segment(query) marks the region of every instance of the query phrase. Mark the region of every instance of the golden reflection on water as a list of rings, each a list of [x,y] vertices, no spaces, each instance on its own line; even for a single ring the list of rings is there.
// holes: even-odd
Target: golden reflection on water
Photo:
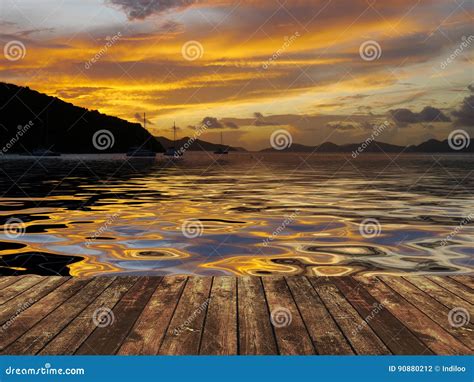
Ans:
[[[465,273],[473,271],[468,262],[473,259],[473,225],[469,222],[461,226],[454,237],[445,240],[461,222],[467,211],[474,211],[473,184],[467,175],[474,161],[470,157],[445,165],[465,183],[458,189],[432,167],[431,159],[397,161],[397,167],[387,169],[386,158],[348,163],[342,157],[307,159],[311,168],[301,168],[297,156],[268,156],[255,160],[248,154],[229,154],[230,159],[215,163],[203,154],[189,154],[179,166],[158,160],[144,165],[133,162],[133,169],[123,170],[123,158],[87,162],[87,169],[66,172],[78,163],[57,159],[48,163],[48,176],[43,175],[41,167],[33,174],[21,172],[21,162],[3,163],[12,178],[26,179],[21,193],[4,195],[0,200],[0,216],[4,222],[13,217],[22,219],[24,232],[16,238],[0,233],[0,273],[70,274],[74,276],[92,276],[102,274],[298,275],[342,276],[352,274]],[[361,222],[367,217],[377,219],[381,230],[372,238],[361,234]],[[186,237],[182,226],[190,220],[199,224],[200,236]],[[108,182],[98,182],[96,178],[116,174]],[[1,185],[3,190],[7,189],[8,182],[4,179]],[[92,168],[96,177],[86,174]]]

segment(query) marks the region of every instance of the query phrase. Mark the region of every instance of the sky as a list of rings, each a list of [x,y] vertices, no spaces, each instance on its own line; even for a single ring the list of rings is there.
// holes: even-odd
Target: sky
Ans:
[[[4,48],[0,60],[0,81],[27,86],[74,104],[133,121],[141,120],[141,114],[147,113],[147,128],[155,135],[173,136],[171,128],[175,120],[181,137],[199,134],[201,139],[218,142],[222,131],[226,144],[254,150],[269,147],[270,136],[275,130],[284,129],[290,133],[294,142],[313,145],[328,141],[339,144],[360,142],[366,139],[377,126],[386,126],[376,140],[402,145],[419,143],[431,138],[444,139],[455,129],[462,129],[474,136],[474,93],[473,78],[474,38],[473,1],[367,0],[200,0],[0,0],[0,46]]]

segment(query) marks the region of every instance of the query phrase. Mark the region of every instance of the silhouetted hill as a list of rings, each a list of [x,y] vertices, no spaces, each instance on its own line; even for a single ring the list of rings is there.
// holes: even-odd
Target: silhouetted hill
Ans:
[[[193,151],[215,151],[221,148],[228,148],[229,151],[246,151],[244,148],[238,147],[227,146],[227,145],[216,144],[198,139],[194,140],[190,137],[186,137],[176,140],[176,143],[169,139],[161,136],[155,137],[161,145],[166,148],[174,147],[177,149],[181,147],[186,147],[183,145],[188,144],[186,145],[190,147],[186,150]]]
[[[138,123],[132,123],[116,117],[106,115],[94,110],[85,109],[30,89],[10,84],[0,83],[0,150],[8,145],[7,153],[29,152],[38,148],[45,148],[64,153],[99,153],[126,152],[131,146],[141,146],[157,152],[164,152],[163,147],[153,136]],[[108,130],[112,135],[113,145],[105,150],[99,150],[94,146],[93,141],[94,134],[103,129]],[[28,129],[18,127],[27,125],[31,120],[32,124]],[[19,138],[19,130],[24,130]],[[106,140],[103,144],[107,145]]]
[[[448,140],[440,141],[433,139],[431,139],[418,145],[413,145],[406,147],[380,142],[373,142],[367,145],[362,151],[368,153],[380,153],[384,152],[389,153],[397,153],[401,152],[412,153],[432,153],[436,152],[445,153],[474,153],[474,144],[472,139],[470,140],[470,144],[462,150],[453,150],[449,145]],[[267,148],[260,151],[263,152],[295,152],[348,153],[356,152],[358,148],[363,147],[364,143],[359,143],[340,145],[335,144],[331,142],[326,142],[318,146],[309,146],[293,143],[289,148],[279,151],[272,148]]]

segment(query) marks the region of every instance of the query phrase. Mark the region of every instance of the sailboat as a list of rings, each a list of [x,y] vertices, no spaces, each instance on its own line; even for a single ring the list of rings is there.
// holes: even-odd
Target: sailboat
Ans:
[[[126,156],[131,157],[155,157],[156,153],[153,151],[142,147],[135,146],[130,148],[126,154]],[[144,113],[143,116],[143,122],[144,128],[146,131],[146,113]]]
[[[214,154],[223,155],[228,154],[229,150],[228,147],[223,147],[223,134],[221,131],[221,137],[220,135],[221,141],[221,147],[219,147],[215,152],[214,150]]]
[[[48,144],[49,132],[49,113],[50,112],[46,111],[46,129],[44,123],[42,123],[43,133],[45,145],[32,149],[32,150],[29,154],[30,156],[41,157],[58,157],[62,155],[58,152],[53,151],[47,148]]]
[[[164,153],[165,156],[171,156],[175,158],[178,158],[182,156],[183,154],[181,151],[176,149],[176,131],[177,129],[175,124],[174,122],[173,129],[174,136],[173,139],[173,146],[168,148],[167,149]]]

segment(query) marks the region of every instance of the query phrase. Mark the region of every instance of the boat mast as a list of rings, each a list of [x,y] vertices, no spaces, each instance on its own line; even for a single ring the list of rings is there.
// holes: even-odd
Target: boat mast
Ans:
[[[143,115],[143,119],[144,129],[146,129],[146,114],[144,111]]]
[[[174,137],[173,142],[175,145],[176,139],[176,131],[175,120],[174,123],[173,129],[174,133]]]

